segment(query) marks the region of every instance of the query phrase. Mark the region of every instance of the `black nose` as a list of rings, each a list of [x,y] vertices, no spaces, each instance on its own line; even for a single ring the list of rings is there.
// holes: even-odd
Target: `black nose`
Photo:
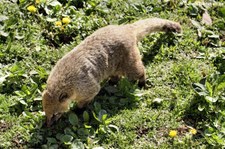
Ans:
[[[49,120],[46,116],[46,119],[47,127],[49,127],[54,123],[53,118],[53,117],[50,119]]]

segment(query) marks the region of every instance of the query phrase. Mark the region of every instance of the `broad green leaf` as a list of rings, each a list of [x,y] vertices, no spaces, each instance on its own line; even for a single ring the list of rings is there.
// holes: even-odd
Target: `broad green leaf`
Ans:
[[[30,95],[31,93],[26,85],[23,85],[21,89],[26,95]]]
[[[60,137],[60,141],[63,143],[66,142],[69,142],[73,140],[73,136],[69,135],[63,135],[61,139]]]
[[[78,118],[76,114],[74,113],[70,113],[69,118],[69,122],[73,125],[75,126],[78,125]]]
[[[49,5],[54,7],[57,6],[61,6],[61,3],[59,1],[55,0],[51,2],[50,1]]]
[[[85,111],[84,110],[83,115],[84,122],[88,122],[89,120],[89,115],[87,111]]]
[[[99,122],[101,122],[99,118],[98,120],[98,118],[94,111],[92,111],[93,116],[95,119],[96,120]]]
[[[104,122],[105,125],[109,125],[111,122],[111,120],[110,119],[106,119]]]
[[[116,131],[117,132],[119,132],[119,128],[115,125],[110,124],[108,127],[112,130],[112,129]]]
[[[220,21],[215,22],[215,25],[218,29],[223,30],[225,27],[225,19],[224,21],[220,20]]]
[[[26,96],[26,94],[22,91],[15,91],[14,93],[20,97],[22,98]]]
[[[85,124],[84,123],[84,127],[88,129],[92,128],[93,127]]]
[[[74,137],[76,136],[75,133],[70,129],[72,128],[65,128],[64,131],[65,134],[70,135]]]
[[[96,7],[97,3],[94,1],[88,1],[88,5],[89,3],[92,7]]]
[[[42,97],[37,97],[32,100],[36,101],[42,101]]]
[[[205,98],[208,102],[213,103],[217,101],[218,99],[218,97],[212,98],[214,97],[206,96]]]
[[[57,140],[54,138],[48,137],[47,140],[48,143],[51,144],[57,143]]]
[[[198,95],[202,96],[208,95],[206,88],[203,84],[198,83],[194,83],[193,86],[193,87],[197,94],[200,94]]]
[[[203,30],[203,33],[209,36],[212,35],[214,35],[214,32],[210,30]]]
[[[28,106],[28,104],[23,100],[19,100],[20,103],[26,106]]]
[[[107,112],[104,110],[100,110],[98,114],[98,120],[102,121],[106,119],[107,115]]]
[[[191,23],[198,29],[202,29],[202,27],[199,22],[196,21],[191,19]]]
[[[207,91],[208,91],[210,96],[213,96],[213,89],[211,84],[210,84],[207,80],[205,84]]]
[[[81,128],[77,130],[77,133],[81,136],[88,135],[89,133],[88,129],[86,128]]]
[[[217,87],[217,90],[223,90],[225,87],[225,82],[220,83]]]
[[[205,108],[205,106],[201,105],[199,105],[198,108],[199,111],[203,111]]]
[[[20,4],[24,3],[25,2],[27,1],[25,0],[19,0]]]
[[[5,54],[1,52],[0,53],[0,58],[4,56]]]
[[[10,18],[8,18],[8,17],[4,15],[0,15],[0,22],[4,21]]]
[[[10,34],[1,30],[0,31],[0,35],[4,37],[6,37]]]
[[[225,75],[221,75],[217,81],[217,85],[218,83],[217,88],[218,91],[224,89],[225,87]]]
[[[105,149],[102,147],[95,147],[92,149]]]
[[[160,98],[156,98],[153,100],[153,103],[161,104],[160,103],[164,100]]]
[[[52,11],[47,7],[44,7],[45,12],[49,15],[49,13],[50,15]]]
[[[0,77],[0,84],[1,84],[5,81],[8,76],[7,74],[6,76]]]
[[[50,22],[54,22],[58,20],[55,18],[48,18],[50,17],[46,18],[46,21]]]
[[[57,133],[56,136],[56,137],[59,141],[61,137],[62,139],[62,136],[65,134]]]
[[[218,35],[212,34],[214,35],[210,35],[207,37],[215,39],[219,39],[219,35]]]
[[[59,148],[58,144],[54,144],[49,147],[47,148],[50,149],[55,149]]]
[[[189,14],[192,16],[197,16],[199,12],[199,11],[198,7],[194,4],[190,4],[192,5],[189,5],[188,10],[189,10]]]
[[[24,38],[24,36],[23,35],[19,36],[21,35],[16,35],[15,38],[19,40]]]
[[[214,134],[215,130],[215,129],[211,127],[207,128],[204,132],[204,135],[209,136],[211,136],[213,132]]]
[[[71,149],[84,149],[85,147],[83,143],[78,140],[76,140],[72,142]]]
[[[98,102],[94,102],[94,108],[96,113],[97,113],[101,110],[101,106]]]
[[[203,91],[205,90],[205,86],[203,84],[197,83],[192,84],[194,85],[194,88],[198,88],[197,87]]]
[[[107,117],[107,114],[102,115],[102,119],[101,117],[102,122],[106,122],[105,121]]]

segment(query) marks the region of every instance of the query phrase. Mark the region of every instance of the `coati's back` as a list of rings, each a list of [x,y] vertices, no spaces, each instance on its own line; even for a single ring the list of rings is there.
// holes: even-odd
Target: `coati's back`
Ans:
[[[64,56],[64,57],[59,60],[53,69],[48,79],[47,84],[52,84],[55,80],[59,81],[52,86],[59,86],[58,83],[63,84],[61,81],[65,81],[72,82],[71,84],[75,84],[79,82],[84,76],[88,75],[92,75],[97,81],[101,81],[110,75],[114,73],[120,64],[120,63],[124,57],[124,55],[131,44],[136,44],[131,36],[134,36],[133,33],[124,26],[110,25],[111,26],[104,27],[96,31],[91,35],[87,37],[87,38],[71,51]],[[125,39],[127,35],[130,39]]]

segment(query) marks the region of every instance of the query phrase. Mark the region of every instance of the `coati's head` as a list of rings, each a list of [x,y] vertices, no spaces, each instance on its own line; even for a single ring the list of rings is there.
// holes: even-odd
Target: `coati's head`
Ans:
[[[47,118],[47,126],[50,127],[53,123],[54,122],[58,120],[64,112],[65,112],[69,109],[69,105],[72,97],[72,94],[67,92],[63,92],[55,94],[52,94],[50,91],[46,90],[45,90],[42,95],[42,101],[43,109]]]

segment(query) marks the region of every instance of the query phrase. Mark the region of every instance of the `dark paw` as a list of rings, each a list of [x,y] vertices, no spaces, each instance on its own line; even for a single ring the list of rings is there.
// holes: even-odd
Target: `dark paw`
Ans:
[[[138,83],[138,87],[142,88],[146,88],[146,81],[139,81]]]
[[[118,76],[114,76],[110,77],[110,80],[108,81],[109,85],[114,85],[118,84],[118,83],[120,79],[120,77]]]

